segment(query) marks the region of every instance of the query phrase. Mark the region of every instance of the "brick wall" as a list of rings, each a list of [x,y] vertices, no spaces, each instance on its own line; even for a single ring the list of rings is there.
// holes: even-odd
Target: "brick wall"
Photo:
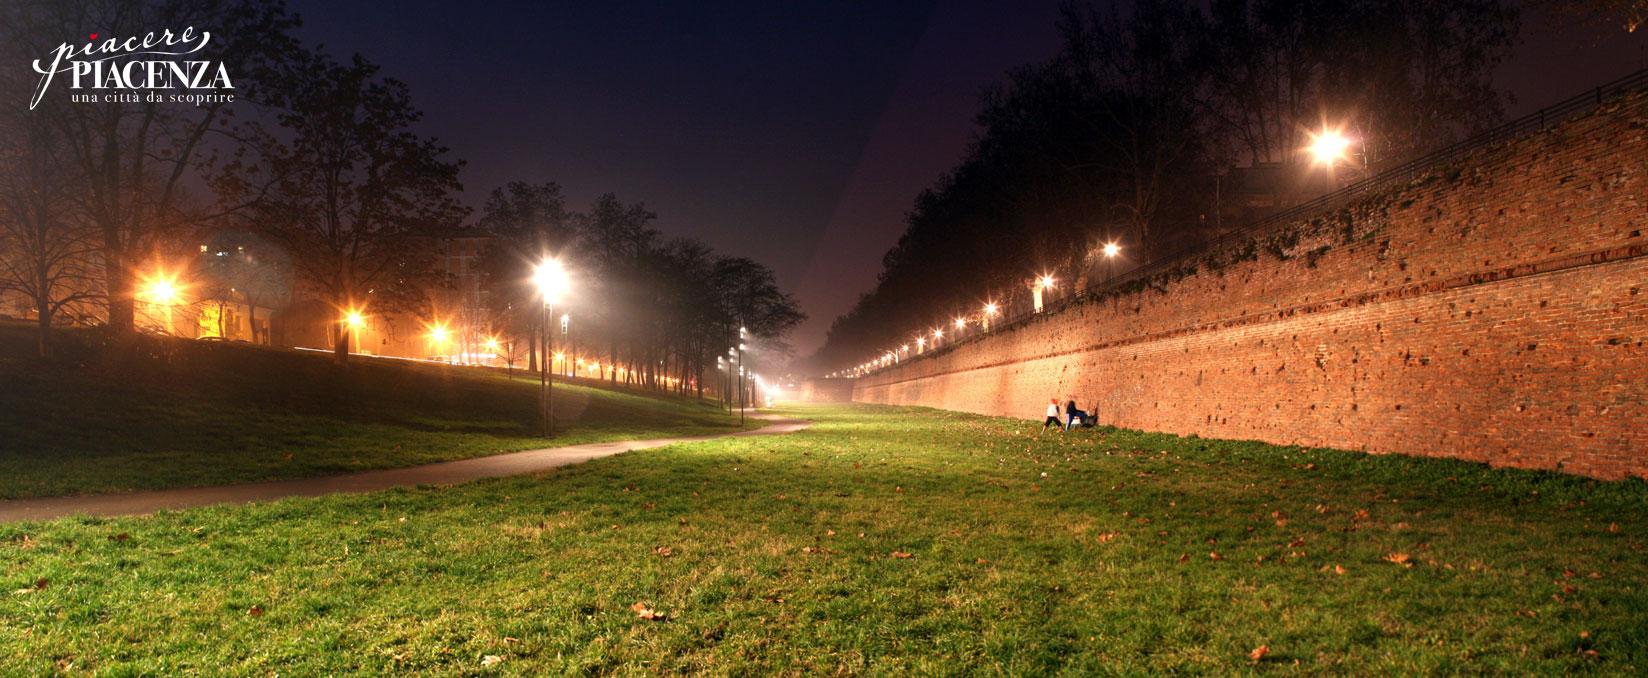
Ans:
[[[1088,300],[856,379],[853,399],[1040,419],[1048,398],[1075,396],[1088,410],[1096,401],[1102,422],[1132,428],[1313,446],[1453,457],[1511,466],[1552,469],[1601,477],[1648,476],[1648,152],[1648,97],[1638,95],[1549,130],[1491,149],[1350,208],[1286,226],[1208,254],[1132,289]]]

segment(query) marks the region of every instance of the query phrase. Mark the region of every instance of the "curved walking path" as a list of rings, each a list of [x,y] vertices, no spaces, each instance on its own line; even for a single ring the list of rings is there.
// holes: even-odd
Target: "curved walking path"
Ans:
[[[730,437],[758,436],[789,433],[808,428],[810,421],[772,418],[773,424],[757,429],[726,434],[592,443],[517,452],[402,468],[371,471],[342,475],[220,486],[194,487],[123,494],[89,495],[0,501],[0,523],[49,519],[74,515],[109,516],[141,514],[226,503],[265,501],[291,497],[310,497],[341,493],[357,493],[420,485],[449,485],[487,478],[527,474],[630,451]]]

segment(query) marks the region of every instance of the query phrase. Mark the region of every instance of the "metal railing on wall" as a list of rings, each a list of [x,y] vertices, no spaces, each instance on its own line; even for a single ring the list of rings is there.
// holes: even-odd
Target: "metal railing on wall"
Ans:
[[[1636,72],[1505,123],[1453,144],[1379,171],[1370,176],[1318,197],[1247,223],[1217,237],[1189,244],[1155,256],[1135,267],[1074,292],[1048,301],[1039,314],[1021,290],[1002,299],[1000,316],[992,319],[992,333],[1009,329],[1035,317],[1111,293],[1125,286],[1183,266],[1198,257],[1250,239],[1256,239],[1284,226],[1326,214],[1400,185],[1405,185],[1437,169],[1458,161],[1479,150],[1515,140],[1597,110],[1613,99],[1648,88],[1648,68]],[[983,333],[977,333],[900,360],[908,360],[946,352],[955,346],[978,338]]]

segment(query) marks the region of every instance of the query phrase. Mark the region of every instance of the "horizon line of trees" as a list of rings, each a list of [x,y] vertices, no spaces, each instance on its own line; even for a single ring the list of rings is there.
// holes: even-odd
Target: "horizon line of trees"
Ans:
[[[297,295],[318,298],[338,312],[330,332],[337,361],[347,361],[351,330],[344,314],[352,308],[429,317],[431,292],[452,286],[438,266],[441,238],[485,232],[495,239],[483,258],[486,275],[485,309],[466,320],[498,323],[485,331],[539,334],[528,268],[544,255],[562,256],[589,287],[574,302],[583,340],[601,343],[610,364],[621,364],[644,385],[658,386],[666,375],[701,386],[718,353],[737,343],[741,325],[777,352],[786,350],[781,337],[804,318],[768,268],[749,259],[719,256],[700,241],[665,238],[648,224],[657,217],[643,205],[603,194],[585,214],[567,211],[557,184],[513,182],[493,192],[476,221],[459,199],[463,162],[415,127],[422,117],[407,86],[358,54],[342,61],[293,37],[299,18],[281,3],[250,0],[50,0],[0,6],[0,50],[11,63],[30,63],[90,25],[111,36],[138,35],[164,27],[198,26],[215,34],[206,50],[190,56],[229,64],[237,101],[188,105],[153,101],[73,103],[61,92],[52,92],[32,111],[20,105],[0,110],[0,292],[23,296],[37,318],[40,355],[49,355],[54,324],[99,322],[118,337],[135,333],[137,288],[154,267],[188,260],[194,244],[229,234],[268,251],[260,266],[282,266]],[[253,263],[238,260],[200,267],[202,295],[232,289]],[[0,72],[0,91],[29,92],[35,84],[26,68]]]
[[[1135,265],[1193,245],[1238,224],[1225,185],[1236,168],[1271,169],[1285,191],[1321,190],[1322,180],[1301,157],[1313,134],[1334,129],[1355,140],[1347,170],[1363,174],[1456,140],[1499,121],[1506,96],[1492,86],[1492,72],[1514,43],[1520,15],[1510,0],[1213,0],[1205,5],[1169,0],[1140,0],[1127,11],[1097,0],[1068,0],[1060,10],[1061,49],[1050,59],[1014,69],[981,97],[977,132],[962,161],[914,199],[902,236],[886,255],[875,287],[832,324],[824,346],[808,361],[819,374],[853,367],[907,341],[911,330],[950,326],[953,318],[975,315],[983,302],[1018,296],[1036,276],[1051,274],[1072,290],[1086,280],[1105,277],[1104,244],[1121,243],[1126,263]]]

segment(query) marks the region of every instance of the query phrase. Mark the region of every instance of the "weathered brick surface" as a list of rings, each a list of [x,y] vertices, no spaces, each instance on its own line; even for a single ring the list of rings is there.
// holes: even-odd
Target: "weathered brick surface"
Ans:
[[[918,405],[1039,419],[1049,396],[1098,403],[1104,423],[1184,434],[1461,458],[1501,465],[1553,469],[1607,478],[1648,473],[1648,99],[1640,96],[1545,132],[1478,154],[1467,162],[1343,212],[1290,226],[1254,243],[1219,252],[1150,289],[1088,301],[858,379],[855,401]]]

